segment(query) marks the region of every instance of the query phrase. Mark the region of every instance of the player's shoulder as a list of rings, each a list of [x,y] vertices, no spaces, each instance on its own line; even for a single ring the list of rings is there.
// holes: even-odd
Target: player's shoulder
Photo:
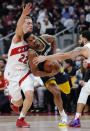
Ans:
[[[21,42],[21,37],[20,37],[15,34],[12,39],[13,43],[17,44],[17,43]]]
[[[55,37],[51,35],[47,34],[42,34],[44,35],[39,36],[47,40],[54,39]]]
[[[55,37],[53,36],[48,34],[44,34],[39,37]]]

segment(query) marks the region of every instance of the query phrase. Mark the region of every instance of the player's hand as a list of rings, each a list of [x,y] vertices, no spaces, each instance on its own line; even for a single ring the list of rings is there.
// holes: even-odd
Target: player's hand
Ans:
[[[83,87],[85,84],[85,83],[82,79],[79,84]]]
[[[42,62],[46,60],[46,56],[37,56],[39,57],[35,57],[33,60],[33,62],[36,66],[37,65]]]
[[[27,5],[26,3],[25,9],[23,6],[23,10],[22,14],[25,16],[30,14],[32,8],[30,7],[32,7],[32,3],[28,3]]]

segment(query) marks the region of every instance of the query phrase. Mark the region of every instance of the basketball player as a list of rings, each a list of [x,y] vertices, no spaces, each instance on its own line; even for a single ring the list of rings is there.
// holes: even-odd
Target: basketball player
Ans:
[[[67,123],[67,116],[63,108],[62,100],[61,97],[61,93],[60,91],[61,89],[64,93],[69,94],[70,92],[70,87],[68,77],[62,73],[57,71],[58,70],[54,70],[50,73],[46,73],[43,68],[43,65],[44,63],[38,65],[38,66],[34,64],[33,63],[33,58],[39,55],[47,55],[56,53],[56,41],[54,37],[50,35],[45,35],[45,34],[39,37],[37,37],[30,32],[28,32],[24,35],[24,39],[28,44],[28,57],[30,66],[32,73],[36,76],[40,76],[43,82],[49,91],[53,94],[54,98],[55,105],[58,107],[61,117],[61,123],[58,124],[61,126],[66,125]],[[58,87],[60,87],[60,90],[59,89]]]
[[[83,31],[80,36],[79,43],[79,44],[84,47],[78,47],[71,51],[70,52],[62,53],[55,54],[51,56],[42,56],[36,57],[33,61],[34,64],[39,64],[37,63],[42,62],[46,60],[60,60],[58,59],[62,60],[78,56],[82,56],[85,57],[86,60],[88,64],[88,67],[90,67],[90,31]],[[83,88],[81,90],[77,104],[77,109],[76,114],[74,118],[69,124],[70,127],[79,127],[81,126],[80,121],[80,117],[83,109],[87,101],[87,99],[90,94],[90,72],[88,72],[87,75],[88,79],[89,79],[85,84]]]
[[[23,9],[21,16],[17,24],[15,35],[13,37],[10,49],[9,48],[8,59],[6,66],[4,74],[5,76],[5,82],[7,87],[9,91],[11,104],[11,108],[16,112],[19,112],[19,108],[23,103],[23,105],[19,118],[17,119],[16,126],[19,127],[30,127],[30,125],[24,121],[25,116],[32,103],[33,97],[34,88],[30,70],[29,68],[27,54],[28,49],[27,48],[27,43],[23,40],[23,36],[25,32],[29,31],[32,32],[33,27],[32,23],[32,19],[27,17],[28,13],[29,15],[31,11],[31,8],[32,4],[28,3]],[[23,101],[21,93],[21,89],[22,90],[25,96],[25,97],[24,101]]]

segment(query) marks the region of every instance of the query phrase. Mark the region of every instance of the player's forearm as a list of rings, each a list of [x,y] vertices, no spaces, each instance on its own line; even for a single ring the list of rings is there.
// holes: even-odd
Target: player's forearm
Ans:
[[[77,51],[76,49],[69,52],[65,53],[59,53],[51,55],[45,57],[45,60],[63,60],[75,57],[81,55],[81,53],[79,49]]]
[[[22,14],[17,23],[17,28],[19,28],[23,25],[26,15],[22,13]]]
[[[22,27],[23,24],[25,19],[26,15],[22,14],[17,23],[16,32],[16,34],[20,34],[19,35],[23,32]]]
[[[30,15],[31,9],[31,5],[33,4],[28,3],[27,5],[26,3],[25,9],[24,7],[21,15],[21,16],[18,21],[17,24],[16,33],[20,35],[22,32],[23,34],[22,27],[23,23],[24,23],[25,18],[29,13]]]

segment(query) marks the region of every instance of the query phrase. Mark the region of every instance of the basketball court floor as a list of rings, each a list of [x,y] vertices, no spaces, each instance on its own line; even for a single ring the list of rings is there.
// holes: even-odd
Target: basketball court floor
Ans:
[[[37,115],[31,116],[32,115],[28,116],[27,115],[26,120],[29,124],[30,122],[31,127],[29,128],[17,128],[16,125],[16,118],[17,120],[18,116],[0,116],[0,131],[90,131],[90,115],[86,115],[82,116],[81,123],[81,128],[72,128],[67,126],[63,127],[58,126],[59,119],[59,115],[51,115],[43,116]],[[68,116],[68,121],[70,121],[71,120],[73,116]]]

